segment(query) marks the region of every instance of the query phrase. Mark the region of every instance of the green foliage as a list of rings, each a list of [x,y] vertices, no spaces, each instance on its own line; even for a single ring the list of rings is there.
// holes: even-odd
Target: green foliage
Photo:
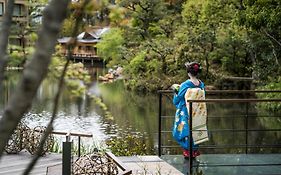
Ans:
[[[281,24],[280,20],[281,14],[280,12],[281,8],[281,2],[278,0],[248,0],[243,3],[242,10],[239,11],[237,20],[239,25],[245,26],[248,30],[250,34],[252,54],[255,54],[255,60],[254,69],[257,69],[256,74],[262,81],[268,79],[268,76],[276,78],[281,72],[280,66],[281,62],[281,45],[280,41],[281,37]]]
[[[209,79],[218,71],[223,71],[223,65],[231,65],[230,59],[233,62],[239,63],[236,54],[236,50],[232,49],[235,53],[229,53],[226,57],[225,53],[232,48],[230,44],[233,36],[227,35],[232,32],[233,28],[232,24],[232,20],[230,13],[235,13],[235,9],[232,8],[231,4],[225,1],[216,1],[212,0],[204,1],[198,1],[192,0],[185,3],[182,14],[185,25],[185,31],[181,31],[179,37],[186,37],[182,44],[185,52],[188,52],[183,56],[186,56],[188,61],[196,60],[202,63],[204,68],[205,78]],[[234,48],[242,43],[236,42]],[[229,71],[227,67],[225,70]],[[237,73],[235,72],[229,72],[232,73]],[[223,51],[224,53],[220,53]]]
[[[38,35],[36,33],[32,32],[29,34],[29,37],[30,41],[34,42],[38,39]]]
[[[112,114],[111,113],[108,109],[105,103],[102,102],[102,99],[94,95],[89,96],[93,99],[94,99],[95,103],[101,108],[104,114],[105,119],[109,120],[113,120],[114,119]]]
[[[116,7],[112,8],[112,21],[117,30],[121,30],[122,42],[116,43],[120,39],[114,33],[108,34],[104,43],[99,47],[100,53],[105,59],[109,61],[110,66],[117,64],[125,68],[126,78],[126,84],[132,89],[153,91],[162,88],[168,87],[174,83],[179,83],[186,78],[184,63],[190,61],[197,61],[201,63],[203,67],[203,72],[200,78],[208,84],[220,80],[222,75],[229,76],[254,77],[256,80],[265,81],[280,74],[281,53],[280,12],[280,2],[276,0],[250,0],[244,1],[232,0],[228,1],[222,0],[211,0],[165,1],[159,0],[155,1],[141,0],[119,0]],[[117,24],[121,16],[128,22],[126,23],[120,22],[122,25]]]
[[[78,96],[76,97],[80,96],[85,93],[86,89],[86,88],[82,81],[69,79],[65,82],[67,82],[67,89],[70,91],[73,96]]]
[[[65,81],[66,87],[73,96],[80,96],[86,92],[86,85],[91,82],[91,78],[88,72],[84,67],[85,66],[81,63],[70,63],[67,70],[65,77]],[[63,69],[64,66],[66,62],[64,59],[64,57],[60,57],[59,55],[52,57],[52,61],[50,66],[49,67],[50,71],[48,75],[58,80],[62,73]]]
[[[102,36],[103,40],[96,45],[96,46],[98,50],[98,55],[102,56],[102,57],[105,61],[109,63],[109,67],[111,65],[121,64],[125,61],[122,60],[122,56],[121,54],[124,42],[123,35],[122,31],[120,29],[116,28],[111,28],[110,31]]]
[[[262,111],[266,111],[274,113],[281,112],[281,103],[279,102],[275,103],[272,102],[268,103],[260,103],[258,104],[258,108],[262,113]],[[272,82],[265,85],[259,87],[259,90],[280,90],[281,88],[281,77],[279,76],[280,77],[276,80],[272,80]],[[259,93],[257,94],[258,98],[265,99],[281,99],[281,93]]]
[[[21,46],[13,45],[9,45],[9,49],[8,47],[10,53],[9,54],[8,66],[13,67],[23,67],[25,63],[31,56],[33,52],[33,47],[22,48]]]
[[[142,73],[146,71],[145,57],[146,53],[145,51],[138,53],[138,55],[137,55],[131,60],[129,64],[126,68],[130,67],[129,68],[128,70],[127,68],[127,72],[128,72],[132,75],[134,75],[138,77],[142,75]]]
[[[64,20],[63,26],[61,32],[61,36],[71,36],[72,34],[73,29],[75,24],[75,18],[72,14],[71,16]]]
[[[113,9],[112,7],[109,15],[109,18],[111,22],[112,25],[117,26],[121,25],[124,20],[125,16],[125,12],[124,8],[116,6],[113,7]]]
[[[246,38],[246,31],[236,27],[234,28],[222,29],[218,32],[217,43],[218,48],[212,52],[212,56],[210,58],[217,62],[221,63],[222,69],[224,72],[228,72],[231,75],[242,76],[240,77],[247,76],[251,76],[251,61],[247,54],[248,54],[247,48],[247,44],[245,40]]]
[[[87,5],[83,11],[82,12],[82,8],[84,1],[72,1],[72,2],[69,7],[69,12],[68,17],[65,21],[61,34],[63,36],[71,36],[71,31],[73,30],[73,26],[75,22],[78,17],[82,17],[83,22],[81,26],[80,24],[78,31],[82,32],[89,26],[103,26],[108,25],[109,21],[109,5],[110,5],[108,0],[91,0]]]
[[[21,67],[23,65],[24,59],[23,54],[20,52],[16,50],[14,52],[13,50],[11,54],[10,52],[10,58],[8,64],[8,66],[13,67]]]
[[[107,151],[107,146],[104,142],[97,140],[93,138],[84,138],[80,139],[82,140],[80,144],[80,153],[81,155],[90,154],[94,152],[99,151],[103,152]],[[62,143],[62,139],[57,137],[57,138],[54,139],[54,143],[51,149],[51,152],[56,153],[61,153],[63,152]],[[78,155],[78,142],[77,137],[74,137],[73,141],[72,152],[73,155]],[[84,143],[83,141],[84,139]]]
[[[147,155],[147,152],[148,154],[150,150],[148,150],[147,145],[146,146],[144,135],[140,133],[137,133],[133,135],[129,133],[122,133],[124,134],[120,134],[120,136],[113,137],[108,140],[107,140],[106,144],[107,144],[109,149],[111,150],[114,155],[119,156],[124,156],[143,155]]]
[[[240,21],[248,27],[250,27],[256,30],[259,30],[264,28],[266,29],[280,31],[281,24],[280,20],[281,16],[280,9],[281,11],[281,2],[278,0],[247,0],[244,2],[244,6],[245,10],[241,12]]]
[[[148,30],[150,26],[154,23],[158,22],[163,17],[166,10],[166,8],[164,5],[162,0],[153,0],[155,1],[147,0],[133,0],[135,1],[127,0],[120,0],[118,3],[120,6],[131,10],[126,14],[131,18],[132,18],[132,26],[136,35],[140,35],[142,39],[145,39],[150,36],[150,34]]]
[[[201,11],[204,1],[205,0],[199,0],[197,1],[193,0],[189,0],[191,1],[187,1],[184,5],[182,13],[183,21],[185,24],[192,25],[197,25],[199,22],[199,18],[202,12]]]

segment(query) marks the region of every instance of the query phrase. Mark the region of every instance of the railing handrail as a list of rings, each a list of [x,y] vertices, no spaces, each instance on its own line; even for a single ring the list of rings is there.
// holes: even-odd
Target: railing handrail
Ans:
[[[78,137],[78,157],[80,157],[81,153],[81,137],[87,137],[89,138],[94,136],[91,134],[77,133],[69,132],[53,131],[52,130],[51,134],[60,135],[64,135],[66,137],[66,141],[68,145],[69,143],[67,142],[71,142],[70,139],[71,136],[75,136]],[[40,130],[36,129],[33,131],[37,132],[41,132],[39,133],[45,132],[44,130]],[[69,153],[65,153],[67,154]],[[69,155],[65,155],[67,156]],[[68,159],[67,157],[66,159]]]
[[[215,93],[218,94],[240,94],[257,93],[281,93],[281,90],[206,90],[206,93],[209,94]],[[161,93],[173,93],[173,90],[166,89],[168,90],[159,90],[156,92]]]
[[[88,137],[93,137],[93,134],[89,134],[79,133],[74,133],[70,132],[69,134],[72,136]],[[69,132],[54,131],[53,130],[52,134],[61,135],[65,135]]]
[[[92,53],[73,53],[72,55],[73,57],[78,56],[84,57],[82,56],[86,57],[99,58],[101,57],[97,55]],[[68,53],[62,53],[66,56]]]
[[[265,115],[259,116],[253,115],[255,114],[249,115],[240,115],[238,114],[234,116],[232,115],[216,116],[208,116],[208,118],[246,118],[244,117],[253,118],[280,118],[281,116],[275,116],[277,115],[271,116]],[[161,116],[161,118],[173,118],[176,116],[172,115],[164,115],[166,116]]]
[[[244,144],[234,144],[232,145],[200,145],[200,148],[207,149],[224,149],[229,148],[227,149],[232,148],[281,148],[281,144],[266,144],[260,145]],[[171,145],[169,146],[162,146],[162,148],[180,148],[180,145]]]
[[[213,99],[197,100],[186,100],[186,102],[209,102],[224,103],[231,103],[236,102],[240,103],[255,102],[277,102],[281,101],[281,99],[277,98],[279,99]]]
[[[60,135],[68,135],[72,136],[85,137],[93,137],[93,135],[91,134],[78,133],[68,132],[54,131],[52,131],[51,134]],[[46,132],[44,131],[35,129],[34,131],[37,132]]]
[[[270,131],[281,132],[281,128],[279,129],[214,129],[202,130],[204,129],[200,130],[191,130],[194,132],[206,131],[211,132],[222,132],[220,131],[227,132],[243,132],[247,131],[252,132],[265,132]],[[168,131],[166,130],[164,131],[160,131],[163,133],[170,133],[173,131],[169,130]]]

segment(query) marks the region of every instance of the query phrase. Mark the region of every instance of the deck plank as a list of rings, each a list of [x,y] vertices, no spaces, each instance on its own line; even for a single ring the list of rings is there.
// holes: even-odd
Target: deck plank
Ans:
[[[154,175],[158,174],[165,175],[182,175],[182,173],[162,159],[157,156],[133,156],[131,157],[118,157],[124,164],[132,170],[133,174],[139,174]]]
[[[181,172],[175,169],[175,168],[164,161],[157,156],[133,156],[129,157],[117,157],[126,166],[133,171],[133,174],[139,174],[154,175],[161,172],[161,175],[175,174],[179,175],[182,174]],[[25,151],[18,154],[4,154],[0,161],[0,175],[18,175],[23,173],[26,168],[28,164],[32,159],[32,155]],[[33,175],[61,175],[62,169],[62,154],[48,154],[47,156],[41,157],[30,174]]]
[[[23,151],[17,154],[4,154],[0,160],[0,175],[8,175],[6,174],[13,175],[17,175],[22,174],[31,160],[32,160],[33,156],[28,153],[29,152]],[[46,171],[48,166],[51,166],[56,164],[61,163],[62,158],[61,154],[48,154],[45,156],[40,158],[33,169],[30,174],[33,175],[46,175]]]
[[[226,174],[230,175],[251,174],[270,174],[274,175],[281,174],[281,154],[205,154],[198,156],[194,164],[197,166],[193,169],[200,174],[209,175]],[[186,174],[188,169],[189,164],[188,160],[183,159],[182,155],[165,155],[160,158],[157,156],[139,156],[121,157],[117,157],[123,164],[133,171],[133,174],[140,174],[153,175],[157,174],[166,175],[177,175]],[[33,157],[27,152],[20,152],[19,154],[11,155],[4,154],[0,160],[0,175],[19,175],[23,172]],[[49,154],[39,159],[31,173],[31,175],[61,175],[62,169],[61,163],[62,163],[62,154]],[[224,166],[225,165],[237,165],[235,166]],[[274,164],[269,166],[265,164]],[[257,166],[253,166],[253,164],[257,164]],[[47,166],[49,170],[47,174]],[[217,166],[222,164],[223,166]],[[246,164],[249,166],[244,166]]]

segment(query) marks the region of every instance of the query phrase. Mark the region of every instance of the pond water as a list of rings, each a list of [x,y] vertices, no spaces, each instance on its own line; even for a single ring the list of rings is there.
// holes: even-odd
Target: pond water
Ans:
[[[93,139],[82,139],[87,144],[101,144],[105,140],[118,135],[121,133],[142,134],[150,150],[158,146],[158,94],[140,94],[126,90],[122,80],[112,83],[105,84],[93,81],[89,88],[88,92],[79,98],[71,96],[66,89],[62,94],[59,106],[58,116],[54,124],[54,130],[57,131],[87,133],[93,134]],[[208,104],[208,127],[210,130],[219,129],[245,129],[245,104],[212,104]],[[45,79],[38,91],[31,110],[25,116],[24,121],[28,126],[32,128],[39,125],[46,125],[52,113],[53,103],[54,97],[57,90],[57,83],[50,79]],[[244,132],[211,132],[209,142],[202,145],[234,145],[245,144],[246,137],[249,145],[271,144],[281,144],[281,132],[276,130],[269,132],[249,132],[246,136]],[[249,104],[251,117],[248,118],[248,129],[281,129],[280,113],[278,117],[255,117],[262,115],[266,116],[271,114],[259,114],[255,104]],[[21,73],[9,71],[8,78],[5,82],[5,86],[4,90],[0,96],[0,115],[1,115],[9,97],[12,94]],[[171,102],[171,95],[163,98],[162,115],[173,116],[175,110]],[[220,153],[224,152],[231,153],[242,153],[246,150],[243,148],[233,148],[229,147],[221,149],[204,149],[203,152],[212,153]],[[98,96],[106,106],[113,117],[111,118],[104,117],[104,113],[91,97],[91,95]],[[165,133],[162,138],[163,145],[176,145],[172,138],[170,133]],[[248,148],[248,152],[280,152],[280,149]],[[173,121],[173,118],[168,118],[163,121],[163,130],[171,130]],[[170,154],[178,152],[172,149],[163,149],[163,153]],[[218,98],[218,96],[207,96],[207,98]],[[157,154],[153,150],[150,154]]]
[[[54,124],[54,130],[56,131],[80,133],[93,134],[93,140],[85,138],[82,140],[88,144],[98,146],[103,146],[103,142],[107,139],[119,135],[119,133],[131,133],[137,135],[141,134],[149,148],[153,148],[156,144],[157,124],[157,115],[158,105],[157,96],[152,94],[141,95],[128,91],[124,88],[123,82],[122,80],[112,83],[100,83],[94,80],[87,90],[89,91],[80,97],[72,97],[66,89],[62,94],[59,106],[58,116]],[[25,116],[23,120],[31,129],[37,126],[46,126],[52,114],[54,97],[57,91],[57,82],[50,78],[46,78],[41,85],[33,102],[32,108]],[[10,71],[4,85],[4,90],[0,96],[0,117],[9,98],[16,86],[22,72]],[[98,106],[93,98],[90,95],[94,95],[102,99],[102,101],[107,107],[113,118],[107,119],[109,118],[104,117],[104,111]]]

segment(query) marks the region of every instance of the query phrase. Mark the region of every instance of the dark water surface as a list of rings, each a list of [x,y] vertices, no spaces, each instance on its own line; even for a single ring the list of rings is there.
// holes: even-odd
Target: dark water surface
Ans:
[[[122,80],[112,83],[105,84],[96,82],[96,81],[91,84],[87,93],[78,98],[72,96],[66,91],[63,92],[59,106],[58,117],[55,121],[54,128],[57,131],[88,133],[92,133],[95,137],[91,140],[83,139],[89,144],[96,145],[103,141],[120,133],[129,132],[133,134],[142,133],[146,139],[146,142],[150,148],[156,148],[158,143],[157,137],[158,135],[158,94],[139,94],[125,90]],[[248,129],[281,129],[281,118],[279,113],[279,117],[271,117],[274,115],[266,113],[262,114],[257,110],[256,104],[248,104],[249,112],[248,120],[245,116],[247,108],[245,104],[233,103],[222,103],[218,104],[210,103],[208,106],[208,129],[212,130],[223,129],[244,129],[248,126]],[[255,132],[251,131],[246,134],[245,132],[234,132],[225,130],[224,132],[214,131],[210,133],[210,141],[202,145],[242,145],[247,143],[250,145],[273,144],[281,144],[281,131],[275,131],[266,132],[262,131]],[[34,127],[38,125],[46,125],[51,115],[54,97],[57,90],[57,83],[51,79],[46,79],[42,84],[38,91],[31,110],[26,115],[24,120],[30,127]],[[10,71],[5,86],[4,90],[0,96],[0,116],[6,104],[16,85],[21,73]],[[230,146],[222,149],[203,149],[202,151],[208,153],[244,153],[246,148],[233,148]],[[163,106],[162,114],[168,116],[173,116],[175,110],[171,101],[172,95],[163,98]],[[111,119],[104,117],[104,113],[90,96],[93,94],[101,98],[103,102],[107,107],[113,118]],[[280,152],[279,149],[251,147],[246,150],[252,152],[258,153],[263,152]],[[171,137],[171,133],[162,134],[162,141],[164,145],[177,145]],[[170,131],[173,123],[173,118],[165,118],[162,124],[164,130]],[[169,154],[178,152],[172,149],[164,149],[162,153]],[[207,96],[207,98],[220,98],[217,96]]]

